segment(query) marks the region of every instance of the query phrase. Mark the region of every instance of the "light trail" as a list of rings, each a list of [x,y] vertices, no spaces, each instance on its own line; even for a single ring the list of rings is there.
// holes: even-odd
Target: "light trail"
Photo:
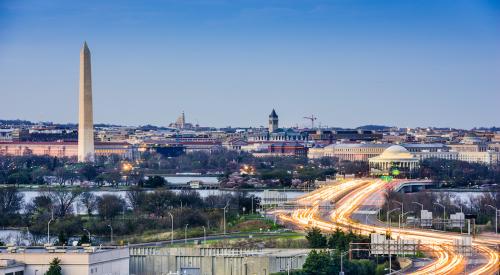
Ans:
[[[350,217],[368,197],[383,189],[386,183],[379,180],[354,180],[345,182],[332,186],[323,187],[313,192],[298,199],[299,203],[308,207],[304,209],[295,210],[290,216],[280,215],[281,219],[298,225],[304,227],[315,226],[325,231],[331,231],[337,228],[341,228],[345,230],[353,229],[361,231],[360,233],[368,235],[374,232],[382,234],[387,234],[387,228],[383,227],[363,224],[353,221]],[[463,256],[454,252],[449,248],[460,235],[447,232],[438,232],[410,229],[401,229],[395,228],[390,231],[392,236],[404,236],[404,238],[417,240],[425,247],[433,247],[436,260],[431,264],[420,269],[412,274],[455,274],[459,272],[465,260]],[[491,244],[500,243],[500,239],[489,238],[479,238],[473,242],[474,248],[481,252],[487,257],[488,262],[469,274],[491,274],[498,270],[499,262],[499,256],[497,252],[486,246]],[[329,214],[333,222],[328,222],[318,217],[320,204],[331,200],[338,201],[335,209]]]

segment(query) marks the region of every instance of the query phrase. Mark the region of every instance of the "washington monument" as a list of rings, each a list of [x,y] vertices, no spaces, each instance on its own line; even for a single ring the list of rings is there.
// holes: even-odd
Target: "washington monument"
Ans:
[[[80,69],[79,92],[79,114],[78,137],[78,162],[94,161],[94,144],[93,121],[92,89],[91,70],[91,54],[86,42],[85,41],[80,53]]]

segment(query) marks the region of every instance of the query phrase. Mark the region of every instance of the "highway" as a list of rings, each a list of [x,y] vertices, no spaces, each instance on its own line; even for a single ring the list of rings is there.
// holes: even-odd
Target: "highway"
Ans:
[[[280,219],[302,227],[316,226],[325,231],[331,231],[338,227],[344,230],[352,229],[368,235],[373,232],[387,234],[387,227],[378,225],[360,223],[352,219],[353,213],[368,200],[378,193],[383,192],[388,184],[384,181],[370,179],[372,180],[355,180],[343,182],[321,188],[298,199],[297,204],[306,206],[304,208],[295,210],[291,214],[279,213]],[[407,239],[419,240],[423,246],[432,250],[435,260],[430,264],[415,271],[410,274],[458,274],[464,271],[467,258],[451,249],[454,241],[461,236],[455,233],[408,228],[400,229],[391,227],[390,231],[392,239],[396,236]],[[493,274],[499,269],[499,254],[488,245],[499,244],[500,240],[496,238],[477,237],[473,241],[473,247],[485,257],[486,261],[474,270],[468,272],[468,274]],[[335,201],[335,207],[329,214],[328,219],[323,219],[320,214],[320,205]]]

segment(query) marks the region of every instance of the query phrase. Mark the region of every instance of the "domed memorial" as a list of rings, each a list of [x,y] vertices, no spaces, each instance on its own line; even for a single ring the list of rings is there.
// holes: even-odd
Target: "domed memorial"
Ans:
[[[398,145],[392,145],[383,151],[383,153],[378,156],[369,159],[370,171],[372,175],[394,175],[396,176],[401,174],[405,175],[411,172],[419,166],[419,159],[410,153],[407,149],[402,146]]]

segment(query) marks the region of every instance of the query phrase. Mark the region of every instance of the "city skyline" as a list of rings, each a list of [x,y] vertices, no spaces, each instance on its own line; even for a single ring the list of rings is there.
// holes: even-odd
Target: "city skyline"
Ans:
[[[110,123],[124,125],[167,125],[185,110],[191,123],[217,127],[266,125],[268,112],[275,108],[280,115],[280,124],[288,126],[306,126],[310,123],[302,117],[313,114],[318,117],[317,124],[348,128],[371,124],[405,127],[426,126],[465,128],[498,126],[499,81],[499,5],[488,1],[425,1],[420,3],[383,1],[376,5],[338,1],[329,3],[321,1],[289,3],[271,2],[234,3],[219,1],[166,2],[158,5],[136,4],[129,2],[106,4],[69,4],[57,1],[40,2],[4,2],[0,8],[4,27],[0,33],[0,77],[3,100],[18,104],[7,104],[0,111],[1,118],[76,123],[78,60],[76,56],[82,42],[86,39],[93,47],[94,118],[97,123]]]

